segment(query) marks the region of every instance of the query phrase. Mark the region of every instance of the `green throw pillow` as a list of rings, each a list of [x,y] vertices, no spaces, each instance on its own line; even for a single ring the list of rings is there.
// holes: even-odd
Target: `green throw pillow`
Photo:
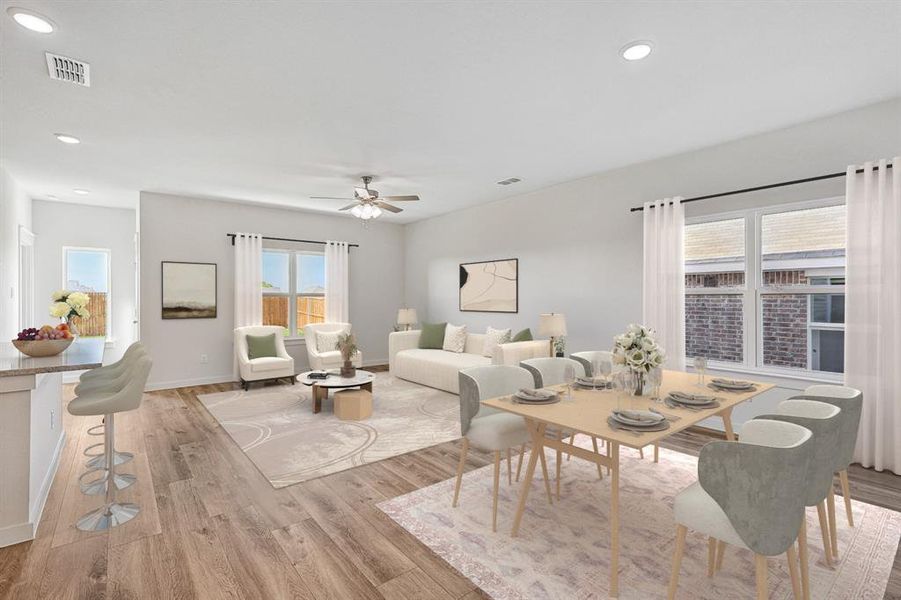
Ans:
[[[442,349],[444,340],[446,326],[446,322],[432,324],[423,323],[421,327],[421,332],[418,346],[422,349]]]
[[[258,336],[250,335],[246,336],[248,351],[248,359],[253,359],[265,357],[278,357],[275,338],[276,333]]]
[[[522,330],[515,334],[513,338],[512,337],[512,342],[516,342],[531,341],[534,339],[531,332],[529,328],[525,328],[527,329]]]

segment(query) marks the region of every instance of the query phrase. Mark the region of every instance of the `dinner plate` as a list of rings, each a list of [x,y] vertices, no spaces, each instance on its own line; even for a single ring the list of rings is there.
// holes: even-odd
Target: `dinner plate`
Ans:
[[[529,400],[523,399],[518,396],[517,397],[514,393],[513,400],[514,403],[529,405],[542,405],[558,403],[561,400],[559,396],[555,396],[545,400]]]
[[[709,405],[717,400],[714,396],[699,394],[690,394],[676,391],[669,394],[669,397],[679,403],[687,405]]]
[[[557,393],[547,390],[537,390],[535,394],[524,393],[521,389],[513,394],[514,397],[522,402],[533,403],[545,403],[558,397]]]
[[[640,427],[644,428],[657,426],[662,421],[666,419],[663,416],[649,411],[635,410],[629,411],[612,411],[613,418],[619,422],[626,425]],[[632,418],[632,415],[637,415],[643,418]]]
[[[665,419],[652,427],[639,427],[622,423],[617,420],[612,415],[608,417],[607,421],[611,428],[616,429],[621,429],[637,433],[661,431],[669,428],[670,424],[668,420]]]
[[[685,408],[697,410],[701,410],[719,407],[720,403],[715,400],[712,402],[705,404],[689,404],[680,402],[671,396],[666,398],[665,402],[668,406]]]
[[[721,388],[739,390],[746,390],[754,387],[753,383],[745,381],[721,379],[712,379],[712,384]]]

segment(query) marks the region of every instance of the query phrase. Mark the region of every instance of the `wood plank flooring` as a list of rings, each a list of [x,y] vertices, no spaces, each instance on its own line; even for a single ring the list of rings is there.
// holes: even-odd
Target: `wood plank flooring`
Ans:
[[[379,502],[454,476],[460,442],[450,442],[275,491],[197,400],[196,395],[238,388],[230,383],[147,393],[140,409],[117,417],[117,447],[137,454],[126,470],[138,475],[138,484],[120,494],[121,500],[139,502],[143,511],[135,521],[106,533],[86,534],[73,528],[78,516],[101,503],[99,498],[82,496],[76,479],[83,470],[82,448],[101,439],[86,435],[86,429],[100,420],[65,416],[67,441],[35,541],[0,549],[0,600],[42,598],[196,598],[397,599],[476,600],[487,596],[379,510]],[[901,511],[901,477],[855,467],[849,470],[854,498]],[[708,432],[695,430],[674,435],[668,447],[694,455],[710,437]],[[901,598],[901,552],[895,562],[886,598]],[[470,450],[467,470],[490,464],[490,456]]]

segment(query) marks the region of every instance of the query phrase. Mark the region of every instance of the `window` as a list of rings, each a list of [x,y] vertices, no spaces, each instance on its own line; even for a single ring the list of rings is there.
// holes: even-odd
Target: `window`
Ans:
[[[106,249],[63,247],[64,274],[62,286],[66,290],[85,292],[89,298],[88,308],[89,318],[78,318],[77,326],[80,337],[96,337],[111,338],[111,315],[110,250]]]
[[[764,208],[695,220],[687,224],[685,229],[686,309],[686,352],[688,356],[706,356],[709,360],[777,371],[842,373],[844,357],[845,206],[836,200]]]
[[[267,325],[279,325],[284,327],[286,337],[303,336],[303,327],[308,324],[325,322],[324,300],[325,284],[324,254],[319,253],[268,249],[263,251],[262,281],[263,303],[263,323]]]

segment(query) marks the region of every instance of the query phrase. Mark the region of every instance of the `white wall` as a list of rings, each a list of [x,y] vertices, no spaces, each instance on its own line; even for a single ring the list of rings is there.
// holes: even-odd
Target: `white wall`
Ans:
[[[35,236],[35,324],[51,323],[56,320],[48,315],[51,293],[64,287],[63,262],[63,246],[110,249],[111,258],[111,284],[112,300],[111,331],[112,345],[106,349],[104,360],[109,363],[117,360],[134,339],[135,293],[135,210],[33,200],[33,224]]]
[[[30,229],[32,225],[31,210],[31,200],[25,192],[3,167],[0,167],[0,340],[11,340],[19,330],[18,324],[19,312],[18,300],[19,290],[18,242],[20,225]]]
[[[689,197],[845,170],[846,165],[901,154],[901,100],[895,100],[773,132],[575,180],[500,201],[411,224],[406,227],[406,301],[424,320],[466,323],[479,332],[487,326],[536,327],[539,312],[565,313],[569,331],[567,352],[610,347],[613,336],[641,318],[642,214],[628,212],[645,201],[678,195]],[[461,313],[458,309],[458,264],[462,262],[519,257],[520,314]],[[688,215],[726,211],[756,205],[844,195],[844,178],[686,205]],[[602,132],[597,133],[599,143],[605,143]],[[526,179],[529,173],[516,173]]]
[[[387,362],[387,336],[394,326],[397,310],[403,303],[404,234],[402,226],[377,221],[365,229],[357,219],[258,206],[247,204],[142,192],[140,197],[141,337],[153,356],[154,364],[149,386],[159,388],[232,380],[234,305],[234,249],[226,235],[237,231],[259,233],[267,236],[319,240],[335,239],[361,244],[352,250],[350,258],[350,315],[366,364],[383,364]],[[218,315],[216,319],[166,320],[161,319],[161,264],[164,260],[218,263]],[[293,348],[297,371],[306,367],[306,349],[302,345]],[[208,363],[201,363],[201,354],[208,357]]]

